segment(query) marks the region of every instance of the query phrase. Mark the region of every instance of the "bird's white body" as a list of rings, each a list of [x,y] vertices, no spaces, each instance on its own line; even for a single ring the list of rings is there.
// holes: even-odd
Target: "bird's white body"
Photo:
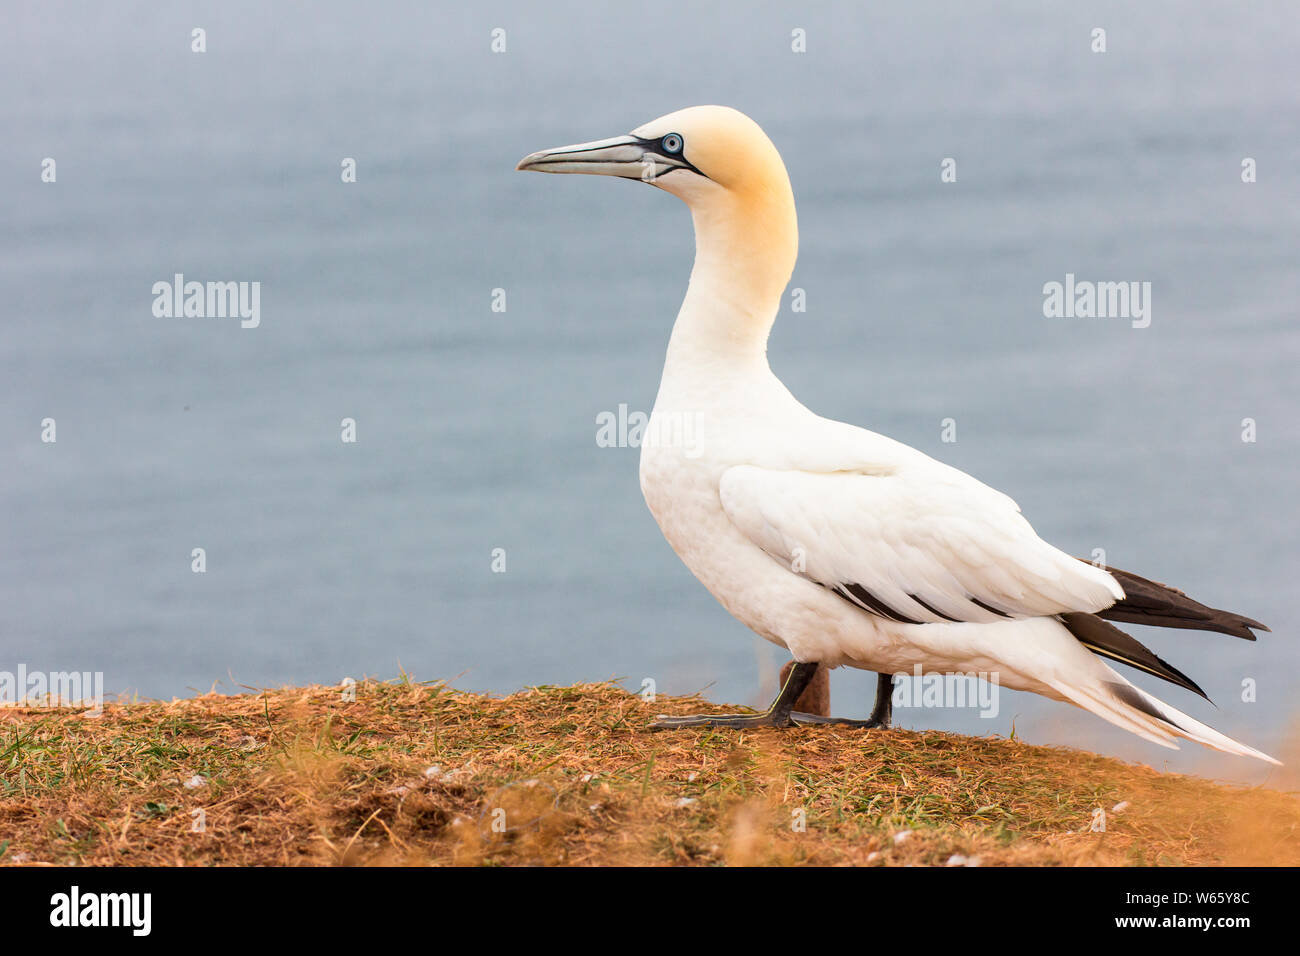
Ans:
[[[799,403],[771,371],[766,355],[767,340],[798,253],[793,193],[779,153],[755,123],[732,109],[699,107],[664,116],[626,136],[532,154],[519,167],[643,178],[685,200],[693,213],[696,263],[670,339],[661,383],[642,446],[639,480],[648,505],[673,550],[728,611],[762,637],[789,649],[795,660],[889,672],[996,673],[1000,685],[1074,703],[1153,742],[1169,747],[1177,735],[1229,752],[1272,760],[1142,692],[1081,643],[1057,615],[1097,613],[1126,597],[1114,575],[1067,555],[1039,539],[1012,500],[965,474],[885,436],[817,416]]]
[[[1063,699],[1044,678],[1057,655],[1078,649],[1078,661],[1096,661],[1060,624],[1045,616],[1011,621],[985,611],[986,622],[905,624],[867,613],[800,571],[827,569],[820,579],[849,574],[856,557],[891,519],[909,522],[913,514],[879,514],[875,494],[855,495],[857,484],[889,482],[893,496],[909,498],[917,514],[933,510],[926,497],[968,505],[973,527],[1001,518],[1036,556],[1101,609],[1122,593],[1109,574],[1068,557],[1035,537],[1009,498],[905,445],[866,430],[817,416],[797,401],[771,371],[764,354],[695,347],[690,333],[695,309],[723,310],[728,306],[689,295],[679,315],[641,454],[640,479],[647,504],[673,550],[729,612],[765,639],[789,649],[797,660],[858,667],[884,673],[922,671],[999,673],[1002,685]],[[838,506],[834,524],[817,525],[815,510]]]

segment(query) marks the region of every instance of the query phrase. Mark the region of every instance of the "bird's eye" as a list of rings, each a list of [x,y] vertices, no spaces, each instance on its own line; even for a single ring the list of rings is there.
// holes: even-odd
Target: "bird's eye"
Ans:
[[[681,136],[675,133],[671,133],[662,138],[661,145],[664,151],[669,154],[675,154],[680,153],[683,147],[683,141]]]

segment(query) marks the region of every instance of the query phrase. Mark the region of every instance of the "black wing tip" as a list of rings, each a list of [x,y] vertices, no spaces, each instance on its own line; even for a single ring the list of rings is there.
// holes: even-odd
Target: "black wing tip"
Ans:
[[[1248,622],[1236,615],[1223,614],[1216,618],[1202,617],[1188,617],[1179,615],[1134,611],[1117,605],[1096,612],[1097,616],[1110,621],[1177,629],[1187,629],[1216,632],[1254,642],[1257,638],[1250,628],[1255,627],[1266,631],[1271,630],[1256,622]]]
[[[1157,655],[1130,635],[1094,614],[1071,612],[1057,617],[1081,644],[1093,653],[1152,675],[1197,694],[1213,705],[1213,701],[1199,685],[1187,675]]]
[[[1267,627],[1244,619],[1234,620],[1229,623],[1209,625],[1204,629],[1213,630],[1249,641],[1256,641],[1257,637],[1252,628],[1268,631]]]
[[[1163,671],[1151,671],[1153,674],[1194,693],[1214,706],[1214,702],[1197,683],[1184,673],[1157,655],[1153,655]]]
[[[1215,619],[1211,622],[1212,628],[1252,641],[1258,639],[1252,630],[1258,630],[1271,633],[1271,628],[1255,620],[1242,615],[1217,609],[1211,609]]]
[[[1271,629],[1264,624],[1244,616],[1215,609],[1216,619],[1211,622],[1207,622],[1207,629],[1217,630],[1246,640],[1253,641],[1258,640],[1254,630],[1258,630],[1271,633]]]
[[[1161,663],[1172,672],[1182,677],[1183,681],[1180,686],[1198,695],[1212,705],[1217,707],[1217,705],[1197,683],[1178,670],[1161,659]]]
[[[1258,639],[1251,629],[1271,632],[1266,625],[1240,614],[1208,606],[1189,597],[1181,590],[1117,568],[1106,568],[1125,591],[1125,598],[1096,613],[1103,618],[1129,623],[1147,624],[1152,626],[1213,631],[1251,641]]]

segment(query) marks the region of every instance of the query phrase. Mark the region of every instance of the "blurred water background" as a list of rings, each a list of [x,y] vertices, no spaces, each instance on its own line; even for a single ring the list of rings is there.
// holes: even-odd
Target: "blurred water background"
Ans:
[[[108,690],[155,696],[399,673],[502,694],[532,684],[616,678],[730,702],[766,703],[780,655],[724,613],[669,550],[639,496],[636,449],[597,446],[595,416],[621,405],[648,412],[693,254],[687,210],[672,197],[627,182],[515,174],[514,162],[534,149],[622,133],[658,115],[698,102],[731,104],[758,119],[784,153],[799,204],[805,314],[782,313],[769,348],[774,369],[813,410],[891,434],[1013,495],[1044,538],[1169,583],[1274,626],[1256,645],[1193,631],[1133,631],[1201,683],[1222,710],[1147,678],[1142,683],[1213,725],[1264,749],[1285,749],[1296,712],[1296,476],[1300,458],[1296,240],[1300,225],[1300,24],[1293,4],[958,3],[881,5],[493,3],[56,3],[10,2],[0,43],[0,298],[4,312],[0,352],[0,669],[103,670]],[[1259,768],[1190,749],[1169,754],[1066,706],[1006,691],[996,720],[965,710],[899,711],[901,724],[1072,744],[1179,769],[1259,779]],[[245,330],[233,319],[155,318],[151,285],[181,272],[191,279],[260,281],[262,325]],[[1070,272],[1082,279],[1151,281],[1152,321],[1044,319],[1042,285]],[[861,716],[870,709],[873,675],[839,671],[832,680],[837,712]],[[942,158],[957,159],[958,182],[939,183]],[[43,418],[57,419],[57,444],[39,441]],[[357,159],[357,183],[340,182],[342,158]],[[57,160],[57,183],[40,182],[42,158]],[[1242,158],[1257,160],[1258,183],[1241,182]],[[190,52],[192,28],[206,29],[207,53]],[[357,420],[358,442],[340,441],[342,418]],[[1107,53],[1091,52],[1093,27],[1107,30]],[[194,547],[206,549],[207,573],[190,572]],[[941,442],[942,419],[955,419],[958,441]],[[1242,442],[1242,419],[1257,421],[1258,441]],[[491,572],[494,548],[505,549],[507,573]],[[806,30],[806,53],[791,52],[793,29]],[[506,53],[489,49],[496,28],[505,29]],[[1242,701],[1242,680],[1257,681],[1257,700]]]

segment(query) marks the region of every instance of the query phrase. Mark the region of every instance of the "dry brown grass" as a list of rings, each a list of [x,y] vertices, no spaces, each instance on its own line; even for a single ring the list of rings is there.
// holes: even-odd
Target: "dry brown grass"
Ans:
[[[650,705],[613,684],[534,688],[502,699],[459,692],[437,683],[359,683],[356,702],[345,702],[338,688],[312,687],[243,695],[109,705],[98,719],[64,709],[0,709],[0,863],[157,864],[945,864],[955,853],[985,864],[1300,864],[1300,802],[1293,794],[1220,785],[1070,750],[952,734],[803,728],[786,731],[647,732],[645,725],[655,712],[689,713],[707,706],[696,698],[662,698]],[[1097,807],[1107,809],[1107,832],[1087,831]],[[792,825],[800,810],[807,821],[804,832]],[[202,832],[192,830],[198,810],[205,818]]]

